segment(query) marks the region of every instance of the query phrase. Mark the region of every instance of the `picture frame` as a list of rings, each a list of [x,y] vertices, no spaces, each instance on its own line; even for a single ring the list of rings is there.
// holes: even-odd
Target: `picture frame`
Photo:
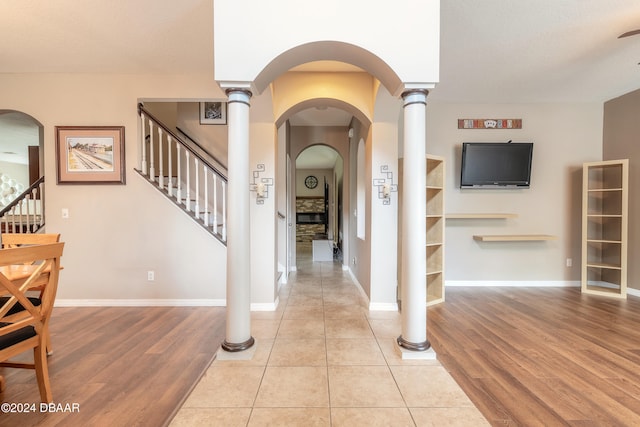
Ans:
[[[125,126],[56,126],[56,148],[57,184],[125,184]]]
[[[200,102],[200,124],[205,125],[227,125],[227,103],[223,101],[206,101],[204,102]]]

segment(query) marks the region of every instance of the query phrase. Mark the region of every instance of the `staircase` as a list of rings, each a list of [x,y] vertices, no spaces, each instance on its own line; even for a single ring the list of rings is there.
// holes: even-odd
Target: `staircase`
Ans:
[[[45,225],[44,208],[44,176],[36,181],[27,189],[8,204],[0,209],[0,232],[5,233],[35,233]]]
[[[226,203],[227,179],[222,167],[204,150],[192,142],[188,142],[174,133],[147,111],[142,104],[138,104],[138,111],[141,123],[141,161],[140,168],[135,170],[160,192],[176,204],[190,217],[226,246]]]

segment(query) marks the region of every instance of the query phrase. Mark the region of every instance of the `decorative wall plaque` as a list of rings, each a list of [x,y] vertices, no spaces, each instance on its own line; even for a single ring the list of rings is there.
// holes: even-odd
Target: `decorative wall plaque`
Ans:
[[[522,119],[458,119],[458,129],[522,129]]]

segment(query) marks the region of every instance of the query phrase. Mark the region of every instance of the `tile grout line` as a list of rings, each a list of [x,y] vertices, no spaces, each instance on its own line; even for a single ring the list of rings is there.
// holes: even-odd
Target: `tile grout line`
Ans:
[[[331,426],[333,423],[332,415],[331,394],[329,364],[328,346],[327,339],[327,327],[326,323],[325,300],[324,296],[325,290],[324,288],[325,282],[323,274],[323,266],[321,263],[320,273],[321,271],[320,278],[322,305],[322,313],[324,334],[325,354],[326,371],[327,379],[327,391],[329,414],[329,425]]]

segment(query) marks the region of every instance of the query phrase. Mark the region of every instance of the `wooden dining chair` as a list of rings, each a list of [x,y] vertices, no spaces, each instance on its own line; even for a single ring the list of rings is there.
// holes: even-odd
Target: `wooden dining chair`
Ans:
[[[64,243],[47,244],[5,249],[0,253],[0,293],[8,297],[0,307],[0,367],[35,369],[37,381],[42,402],[52,403],[52,395],[49,379],[46,346],[49,328],[49,323],[57,289],[60,266]],[[8,269],[3,266],[33,264],[29,269],[29,273],[19,279],[6,277]],[[34,287],[42,288],[40,306],[35,306],[28,298],[25,292]],[[11,362],[12,358],[33,348],[34,363]],[[13,314],[8,314],[17,303],[25,309]]]
[[[57,243],[60,239],[60,233],[2,233],[2,244],[4,248],[11,248],[30,245],[42,244]]]
[[[60,241],[60,233],[2,233],[2,245],[4,249],[12,248],[43,244],[56,243]],[[37,296],[33,295],[28,297],[32,304],[39,305],[41,295]],[[47,336],[47,354],[51,355],[53,351],[50,336]],[[24,309],[20,304],[16,304],[8,314],[13,314]],[[0,304],[4,303],[7,297],[0,296]]]

